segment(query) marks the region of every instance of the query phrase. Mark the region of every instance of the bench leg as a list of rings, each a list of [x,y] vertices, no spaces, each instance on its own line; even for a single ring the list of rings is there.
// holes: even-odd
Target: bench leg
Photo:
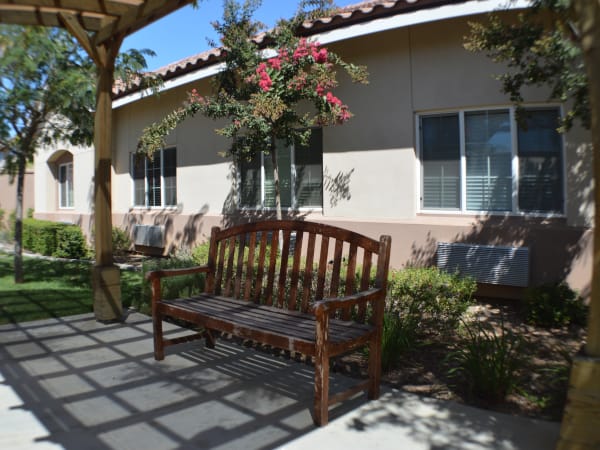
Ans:
[[[381,362],[381,339],[377,333],[370,341],[369,350],[368,374],[369,376],[368,399],[378,399],[380,395]]]
[[[164,359],[163,331],[162,328],[162,316],[155,311],[153,315],[153,325],[154,349],[154,356],[155,360],[159,361]]]
[[[317,426],[325,426],[328,422],[328,408],[329,386],[329,360],[326,349],[322,348],[317,348],[317,353],[315,357],[315,386],[314,409],[314,421]]]
[[[215,347],[215,339],[212,330],[208,329],[204,329],[204,330],[203,334],[206,341],[206,347],[210,349],[214,349]]]
[[[326,310],[324,314],[318,315],[318,321],[316,329],[315,364],[315,385],[314,408],[314,421],[317,426],[326,426],[328,422],[329,390],[329,356],[328,341],[329,315]]]

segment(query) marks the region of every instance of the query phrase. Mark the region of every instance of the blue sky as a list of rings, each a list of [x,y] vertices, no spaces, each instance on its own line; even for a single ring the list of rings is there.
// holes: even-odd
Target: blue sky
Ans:
[[[148,69],[153,70],[168,64],[208,49],[207,37],[218,40],[210,23],[221,18],[223,0],[199,0],[197,9],[189,6],[183,8],[135,33],[125,40],[122,47],[122,51],[132,48],[142,49],[147,48],[156,51],[157,57],[147,58]],[[255,18],[269,26],[273,26],[279,18],[292,16],[296,10],[298,2],[294,0],[262,0],[261,6],[255,14]],[[336,0],[337,7],[356,3],[361,0]]]

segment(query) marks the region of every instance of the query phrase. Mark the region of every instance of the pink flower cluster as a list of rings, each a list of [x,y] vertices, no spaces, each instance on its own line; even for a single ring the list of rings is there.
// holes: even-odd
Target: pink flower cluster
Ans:
[[[265,92],[269,91],[273,84],[270,76],[267,71],[267,65],[261,62],[256,70],[256,72],[259,77],[259,81],[258,83],[260,88]]]
[[[330,105],[336,117],[337,123],[341,123],[345,122],[350,119],[351,115],[346,104],[345,106],[340,99],[332,94],[331,92],[327,92],[325,98],[326,102]]]
[[[329,104],[333,106],[337,106],[341,107],[342,105],[342,101],[338,98],[334,96],[331,92],[327,92],[326,96],[326,100]]]
[[[300,91],[306,87],[307,83],[307,74],[303,72],[301,72],[298,76],[294,77],[290,82],[288,86],[288,88],[293,90]]]
[[[188,100],[192,103],[206,103],[206,99],[198,93],[198,92],[194,87],[188,95]]]
[[[306,57],[310,55],[316,63],[323,63],[327,62],[328,58],[328,52],[326,48],[319,48],[319,43],[315,42],[308,44],[306,39],[302,38],[299,42],[297,47],[294,51],[293,55],[293,59],[296,63],[301,59]]]

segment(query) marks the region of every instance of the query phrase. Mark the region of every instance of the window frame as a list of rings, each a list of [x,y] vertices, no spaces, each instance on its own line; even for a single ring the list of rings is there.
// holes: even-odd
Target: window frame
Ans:
[[[149,205],[149,193],[151,187],[149,183],[148,170],[149,158],[145,157],[144,160],[144,205],[134,203],[136,199],[135,184],[136,177],[134,178],[136,153],[132,152],[129,159],[130,167],[131,193],[131,204],[133,209],[147,209],[154,210],[177,209],[177,146],[169,146],[156,151],[160,152],[160,198],[161,206]],[[167,197],[165,186],[165,161],[164,152],[172,149],[175,153],[175,203],[171,205],[165,205],[165,201]]]
[[[74,173],[73,160],[68,162],[59,164],[58,167],[58,208],[65,210],[70,210],[74,209]],[[66,193],[67,205],[62,205],[62,193],[66,186]],[[66,179],[64,183],[61,178],[61,173],[64,167],[65,168],[66,174]],[[69,175],[69,166],[71,176],[69,181],[68,173]],[[69,191],[69,183],[71,188]]]
[[[321,137],[321,206],[307,206],[297,207],[298,201],[296,194],[297,171],[296,158],[296,144],[285,147],[290,151],[290,183],[291,207],[282,207],[282,211],[291,212],[322,212],[324,199],[324,170],[323,157],[324,153],[322,143],[322,134]],[[239,160],[236,162],[237,168],[237,183],[238,187],[237,204],[238,209],[242,211],[276,211],[276,207],[265,206],[266,195],[265,182],[266,178],[265,163],[265,159],[271,157],[263,152],[260,152],[260,204],[255,206],[245,205],[242,204],[243,197],[242,192],[243,185],[242,178],[242,166],[243,162]],[[323,130],[318,127],[313,130]]]
[[[518,210],[519,178],[518,126],[516,118],[516,107],[512,105],[494,105],[477,107],[423,111],[415,114],[415,133],[416,165],[417,174],[416,181],[416,195],[417,213],[432,215],[472,215],[536,217],[553,218],[564,218],[568,207],[567,186],[566,136],[560,133],[561,147],[560,151],[561,163],[561,172],[562,206],[561,211],[555,212],[524,211]],[[481,112],[508,110],[510,126],[512,185],[512,203],[510,211],[488,210],[467,210],[466,185],[467,181],[466,170],[465,114],[472,112]],[[460,196],[458,209],[445,209],[423,208],[423,154],[421,132],[421,118],[439,115],[448,115],[457,113],[459,122],[460,156],[459,164],[460,178]],[[521,106],[526,110],[557,110],[560,117],[564,117],[564,110],[563,105],[555,103],[545,103],[541,104],[525,104]]]

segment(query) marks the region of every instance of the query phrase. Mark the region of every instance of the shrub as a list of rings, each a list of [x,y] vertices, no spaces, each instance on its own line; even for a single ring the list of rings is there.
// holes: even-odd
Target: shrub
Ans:
[[[121,256],[128,252],[132,246],[132,242],[127,231],[122,229],[118,227],[112,227],[112,241],[113,251],[115,255]]]
[[[560,283],[546,284],[528,289],[525,296],[524,306],[526,321],[531,324],[548,328],[564,326],[570,324],[585,325],[587,314],[587,308],[582,298],[565,283]]]
[[[61,224],[56,222],[46,221],[27,218],[23,220],[23,226],[22,243],[24,248],[33,252],[48,256],[51,256],[56,251],[57,245],[57,230]]]
[[[455,329],[461,317],[472,302],[472,298],[476,288],[476,282],[471,278],[448,274],[436,268],[409,268],[398,271],[392,271],[390,275],[386,309],[401,317],[410,316],[415,325],[415,332],[424,333],[442,333]]]
[[[52,256],[61,258],[80,259],[85,258],[87,254],[87,247],[85,238],[79,226],[66,224],[60,224],[56,229],[56,249],[53,251]]]
[[[191,253],[191,257],[195,264],[199,265],[203,265],[207,263],[209,251],[210,241],[207,241],[193,248]]]
[[[28,208],[26,212],[26,218],[33,218],[34,214],[34,209],[32,208]]]
[[[42,255],[59,257],[76,259],[85,257],[87,253],[87,248],[84,236],[80,228],[75,225],[27,218],[23,220],[23,248]]]
[[[164,299],[170,299],[190,296],[203,292],[205,283],[205,274],[200,273],[196,274],[161,279],[161,297]],[[179,257],[171,257],[163,259],[156,259],[144,261],[142,265],[142,273],[145,278],[147,272],[154,270],[188,267],[197,265],[190,257],[184,256]],[[141,300],[139,305],[133,305],[143,312],[149,312],[151,303],[151,284],[145,281]]]
[[[382,352],[381,359],[382,369],[386,371],[392,368],[398,360],[401,355],[414,348],[417,340],[416,323],[413,316],[400,316],[390,313],[385,313],[384,316],[382,340]]]
[[[486,327],[478,321],[470,325],[465,323],[466,337],[459,345],[458,349],[449,353],[446,362],[451,366],[448,372],[449,377],[457,379],[464,388],[468,396],[483,400],[491,404],[496,404],[504,400],[506,396],[513,391],[517,383],[517,372],[524,364],[521,354],[523,340],[521,338],[508,330],[502,324],[500,333]]]

